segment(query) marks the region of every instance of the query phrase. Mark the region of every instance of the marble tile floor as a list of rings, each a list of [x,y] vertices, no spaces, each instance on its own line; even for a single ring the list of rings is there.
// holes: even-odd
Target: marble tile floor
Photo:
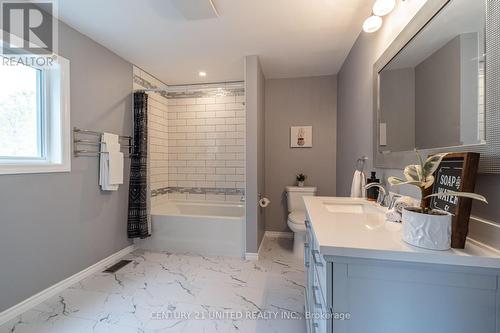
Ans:
[[[134,260],[115,274],[97,273],[85,279],[0,327],[0,333],[14,332],[19,333],[102,333],[109,332],[118,333],[217,332],[265,333],[269,332],[304,333],[306,329],[303,317],[305,276],[303,263],[291,255],[292,240],[265,237],[258,261],[249,261],[233,258],[146,252],[138,250],[124,258]]]

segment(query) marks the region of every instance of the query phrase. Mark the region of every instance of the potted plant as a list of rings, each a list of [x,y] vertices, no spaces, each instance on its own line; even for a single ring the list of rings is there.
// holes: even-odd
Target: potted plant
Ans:
[[[304,185],[304,183],[307,177],[305,174],[301,173],[297,175],[296,176],[297,184],[299,187],[303,187]]]
[[[392,185],[412,185],[419,188],[422,195],[420,207],[408,207],[404,209],[402,214],[403,232],[403,240],[408,243],[415,246],[435,250],[446,250],[450,249],[451,241],[451,231],[452,215],[444,211],[432,210],[430,207],[430,197],[436,197],[449,196],[464,197],[478,200],[487,203],[486,197],[473,193],[450,191],[426,195],[426,190],[433,186],[435,179],[433,174],[439,166],[442,160],[448,153],[443,153],[430,156],[425,163],[417,150],[416,152],[419,164],[407,166],[404,170],[405,180],[395,177],[389,177],[388,182]],[[366,187],[376,186],[376,184],[370,184]]]

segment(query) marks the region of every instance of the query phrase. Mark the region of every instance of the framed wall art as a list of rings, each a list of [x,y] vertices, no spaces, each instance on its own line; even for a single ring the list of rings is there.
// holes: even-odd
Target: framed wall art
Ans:
[[[312,126],[292,126],[290,130],[290,148],[312,148]]]

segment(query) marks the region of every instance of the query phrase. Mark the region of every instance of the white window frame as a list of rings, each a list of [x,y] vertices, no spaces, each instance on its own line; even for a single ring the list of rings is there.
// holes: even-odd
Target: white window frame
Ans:
[[[43,158],[24,158],[0,159],[0,175],[13,174],[42,173],[67,172],[71,172],[71,134],[70,111],[70,64],[69,60],[61,56],[53,54],[53,64],[42,68],[33,66],[33,68],[41,69],[43,71],[42,78],[42,100],[44,111],[43,131],[44,135],[42,145],[44,150],[44,154]],[[39,55],[29,55],[23,54],[18,57],[35,57]]]

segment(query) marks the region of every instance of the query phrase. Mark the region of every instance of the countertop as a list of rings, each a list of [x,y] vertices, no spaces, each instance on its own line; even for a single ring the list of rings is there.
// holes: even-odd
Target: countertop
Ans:
[[[359,199],[335,197],[304,197],[308,217],[319,245],[321,254],[327,256],[336,256],[427,263],[493,268],[500,268],[500,252],[482,245],[478,242],[468,240],[465,249],[452,249],[445,251],[436,251],[423,249],[409,245],[402,240],[402,224],[384,220],[386,209],[364,199]],[[361,204],[366,206],[368,213],[333,212],[327,209],[324,203],[337,204]]]

